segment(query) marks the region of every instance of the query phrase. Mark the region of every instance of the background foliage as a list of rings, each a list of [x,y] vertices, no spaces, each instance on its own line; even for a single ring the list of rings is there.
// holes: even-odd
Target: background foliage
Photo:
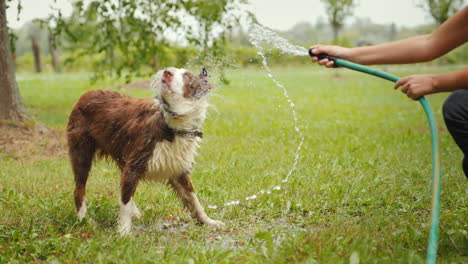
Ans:
[[[353,22],[343,27],[337,44],[345,46],[356,46],[376,44],[421,34],[426,34],[433,31],[437,25],[423,25],[415,27],[398,27],[393,24],[377,24],[368,19],[355,18]],[[200,46],[168,42],[158,47],[156,55],[151,53],[147,55],[148,62],[143,62],[139,65],[142,76],[147,76],[160,68],[171,66],[182,67],[201,56],[203,50]],[[222,54],[214,56],[221,60],[228,61],[239,67],[250,66],[256,67],[261,65],[257,52],[249,42],[247,32],[240,27],[236,27],[225,33],[222,43],[219,43]],[[46,71],[51,71],[49,52],[47,41],[48,30],[35,23],[29,23],[15,31],[18,38],[16,42],[17,68],[18,72],[32,72],[34,68],[30,44],[30,32],[35,32],[38,37],[42,51]],[[333,43],[333,30],[323,17],[318,17],[314,23],[301,22],[286,31],[278,32],[284,37],[299,45],[306,47],[319,43],[324,44]],[[90,72],[95,69],[89,65],[99,65],[105,56],[101,53],[88,55],[82,45],[70,43],[59,46],[61,56],[67,72],[79,71],[84,72]],[[468,64],[468,46],[464,45],[444,56],[443,60],[426,63],[431,65],[450,64]],[[309,62],[301,58],[282,55],[277,51],[269,54],[269,63],[276,65],[301,65]],[[66,36],[60,39],[61,44],[71,41]],[[120,55],[114,53],[115,59],[121,60]],[[91,34],[83,29],[82,36]],[[158,58],[154,65],[154,56]],[[207,63],[206,59],[201,61]]]
[[[169,51],[175,46],[183,44],[198,50],[204,56],[222,56],[225,33],[238,23],[240,15],[246,15],[237,11],[245,0],[214,0],[200,1],[192,0],[182,1],[160,0],[156,1],[138,0],[96,0],[94,1],[78,1],[74,3],[72,15],[64,18],[60,12],[54,13],[48,21],[49,25],[55,25],[52,32],[56,38],[62,38],[60,43],[64,50],[73,52],[70,58],[74,60],[93,55],[92,71],[96,73],[96,77],[113,74],[118,77],[125,76],[127,80],[133,75],[139,76],[143,73],[154,72],[155,69],[174,61],[174,56],[181,57],[175,59],[185,61],[188,55],[194,54],[192,48],[185,52],[181,50],[174,52]],[[176,66],[182,63],[175,61]]]

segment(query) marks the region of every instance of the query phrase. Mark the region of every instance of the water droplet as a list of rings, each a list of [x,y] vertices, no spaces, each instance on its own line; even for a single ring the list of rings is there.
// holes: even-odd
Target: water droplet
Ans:
[[[250,196],[246,197],[246,200],[252,200],[257,198],[257,196],[255,195]]]

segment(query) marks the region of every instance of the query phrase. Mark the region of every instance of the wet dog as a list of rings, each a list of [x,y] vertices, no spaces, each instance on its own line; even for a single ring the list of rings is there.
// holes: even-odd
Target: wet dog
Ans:
[[[151,86],[159,90],[159,96],[154,99],[139,99],[115,92],[100,90],[90,91],[82,95],[70,114],[67,129],[69,153],[75,181],[74,199],[79,221],[83,219],[86,213],[85,188],[92,162],[96,155],[108,157],[115,161],[121,172],[121,192],[119,222],[119,231],[122,235],[131,233],[132,217],[141,217],[141,213],[136,206],[133,195],[140,180],[167,182],[182,200],[184,205],[200,223],[220,227],[225,225],[221,222],[210,219],[205,213],[195,194],[190,178],[190,174],[193,168],[196,151],[203,134],[200,129],[205,119],[207,105],[207,95],[212,89],[207,72],[204,68],[198,76],[183,69],[169,68],[156,74]]]

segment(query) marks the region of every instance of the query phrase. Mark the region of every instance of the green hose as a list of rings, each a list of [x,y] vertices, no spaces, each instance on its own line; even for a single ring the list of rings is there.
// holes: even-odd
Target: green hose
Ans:
[[[425,97],[420,97],[419,100],[424,110],[429,123],[432,146],[432,198],[431,221],[431,226],[427,251],[426,260],[426,264],[435,264],[437,256],[439,218],[440,196],[440,185],[441,171],[440,160],[439,145],[436,122],[432,109]],[[379,77],[396,83],[400,78],[385,72],[380,71],[358,64],[347,61],[343,59],[323,54],[316,55],[312,53],[312,49],[310,49],[308,53],[312,56],[316,56],[320,59],[326,58],[330,60],[334,61],[334,65],[365,73]]]

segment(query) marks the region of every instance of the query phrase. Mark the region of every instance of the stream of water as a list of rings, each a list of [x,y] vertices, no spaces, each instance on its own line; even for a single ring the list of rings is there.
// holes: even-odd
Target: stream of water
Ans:
[[[294,102],[292,100],[289,95],[288,91],[283,84],[280,83],[274,76],[267,62],[266,54],[269,50],[276,49],[281,50],[281,54],[287,54],[297,56],[308,56],[308,51],[303,47],[291,44],[288,40],[284,39],[274,32],[254,23],[249,30],[249,40],[254,45],[257,50],[257,52],[261,57],[263,66],[267,72],[267,76],[273,81],[275,85],[282,89],[284,97],[285,97],[290,107],[294,123],[294,130],[300,139],[298,144],[294,153],[294,160],[292,165],[288,172],[281,182],[270,190],[261,190],[257,193],[243,199],[246,201],[255,199],[261,195],[269,194],[275,191],[281,190],[281,184],[288,182],[289,178],[296,169],[300,157],[300,153],[304,140],[303,134],[298,125],[298,119]],[[234,200],[224,204],[224,205],[220,207],[213,205],[209,205],[208,208],[215,209],[241,204],[242,200]]]

